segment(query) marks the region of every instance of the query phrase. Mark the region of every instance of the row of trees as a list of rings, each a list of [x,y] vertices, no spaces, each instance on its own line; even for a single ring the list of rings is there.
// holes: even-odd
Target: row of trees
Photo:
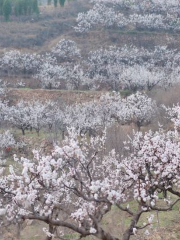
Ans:
[[[39,14],[38,0],[1,0],[0,3],[0,15],[3,15],[6,21],[8,21],[9,20],[11,15],[19,16],[24,15]]]
[[[19,16],[26,16],[34,14],[38,15],[39,13],[39,5],[38,0],[0,0],[0,15],[3,15],[6,21],[8,21],[9,20],[11,15],[18,17]],[[59,2],[59,6],[64,7],[66,0],[53,0],[54,6],[57,7]],[[47,4],[50,5],[51,5],[52,0],[48,0]],[[69,3],[72,0],[68,0]]]
[[[179,12],[180,8],[179,1],[171,1],[167,0],[159,1],[151,0],[153,1],[148,2],[144,0],[140,2],[137,0],[131,0],[127,1],[121,0],[117,0],[113,1],[109,0],[92,0],[93,6],[94,7],[85,13],[79,13],[77,20],[78,25],[75,29],[81,32],[87,32],[92,28],[100,25],[107,27],[113,27],[122,29],[134,26],[133,27],[138,30],[152,30],[159,31],[157,30],[180,31],[179,25],[180,17]]]
[[[38,134],[42,128],[59,129],[66,133],[63,141],[55,145],[51,154],[46,155],[39,151],[33,151],[33,157],[24,156],[20,158],[14,155],[15,164],[9,165],[9,171],[5,171],[0,161],[0,226],[6,226],[12,223],[19,224],[28,219],[44,222],[49,227],[43,229],[48,239],[59,238],[65,240],[71,236],[66,234],[67,229],[71,231],[73,239],[79,239],[91,236],[104,240],[128,240],[140,231],[147,235],[151,234],[150,228],[154,222],[154,212],[169,211],[180,201],[180,137],[179,133],[180,119],[180,109],[179,105],[168,108],[164,107],[174,126],[170,132],[161,127],[157,132],[149,131],[144,133],[140,131],[142,126],[151,122],[158,110],[155,102],[146,95],[138,92],[127,97],[123,98],[116,93],[102,95],[99,100],[68,106],[60,106],[53,102],[46,102],[42,103],[34,100],[30,102],[21,101],[13,106],[6,102],[1,102],[0,109],[1,123],[5,122],[14,127],[21,129],[23,134],[28,130],[36,130]],[[83,84],[89,87],[98,89],[98,85],[108,86],[115,90],[127,88],[136,91],[140,89],[151,90],[154,86],[166,87],[179,82],[179,50],[170,50],[165,47],[157,47],[153,50],[139,49],[133,46],[120,48],[112,47],[91,52],[86,59],[82,59],[79,50],[74,42],[63,40],[50,53],[42,56],[22,53],[12,51],[1,58],[1,69],[9,74],[23,74],[33,75],[40,80],[44,88],[58,88],[63,81],[71,81],[72,88],[78,88]],[[98,24],[109,26],[125,26],[124,23],[148,25],[152,29],[168,29],[171,24],[171,19],[179,18],[178,13],[179,6],[176,0],[147,1],[125,0],[93,0],[94,8],[85,14],[80,14],[78,28],[82,32]],[[129,124],[133,122],[137,125],[138,131],[126,142],[123,151],[124,155],[115,153],[114,146],[108,151],[106,147],[106,129],[113,124]],[[123,212],[132,219],[125,231],[119,236],[115,236],[109,231],[103,228],[102,221],[105,215],[111,212],[112,208],[116,208],[119,213]],[[145,213],[149,217],[141,224],[140,219]],[[126,11],[126,15],[122,14],[122,9]]]
[[[8,174],[5,174],[3,167],[0,168],[0,217],[3,222],[9,224],[12,222],[22,222],[26,219],[37,220],[48,224],[48,229],[44,228],[43,230],[47,235],[47,240],[51,240],[55,237],[66,239],[65,229],[72,230],[72,237],[83,238],[89,236],[93,236],[103,240],[113,240],[117,239],[128,240],[139,231],[143,232],[147,235],[151,235],[148,228],[154,223],[153,211],[170,211],[174,205],[180,201],[180,194],[179,190],[180,178],[180,138],[176,123],[174,130],[166,132],[165,130],[161,129],[156,132],[149,131],[144,134],[141,132],[134,133],[134,136],[125,143],[126,156],[120,156],[113,150],[105,154],[105,144],[106,134],[89,138],[85,135],[79,136],[79,131],[72,127],[68,129],[68,132],[60,147],[56,145],[51,155],[45,156],[41,155],[39,151],[34,151],[34,158],[30,159],[23,157],[19,159],[15,155],[16,167],[10,166]],[[126,230],[118,237],[113,235],[102,227],[101,221],[106,214],[110,212],[113,206],[117,208],[121,215],[121,211],[125,212],[132,220]],[[179,108],[174,106],[170,111],[170,118],[173,111],[173,122],[179,122]],[[106,96],[101,100],[110,103],[113,97],[113,104],[120,99],[116,96]],[[146,221],[141,225],[139,222],[141,215],[149,213]],[[126,204],[129,199],[133,200],[136,205]],[[131,101],[136,97],[132,95]]]
[[[107,48],[102,48],[98,50],[90,52],[86,57],[82,57],[81,52],[77,45],[74,41],[62,39],[52,50],[52,51],[43,55],[23,53],[15,50],[5,53],[3,57],[0,60],[0,70],[4,76],[15,76],[15,75],[27,77],[31,76],[39,81],[42,87],[50,89],[54,88],[77,89],[100,89],[104,88],[117,91],[123,89],[127,89],[131,91],[144,90],[150,90],[156,87],[160,87],[167,88],[177,83],[180,81],[179,76],[180,54],[178,50],[173,50],[163,46],[157,46],[152,50],[148,50],[144,48],[139,49],[134,46],[127,46],[121,47],[111,46]]]
[[[66,106],[66,105],[59,107],[57,103],[49,101],[43,103],[33,100],[29,102],[22,100],[15,105],[11,106],[6,102],[1,102],[1,124],[4,122],[8,123],[12,126],[21,130],[24,136],[26,130],[35,130],[39,136],[41,128],[58,131],[58,128],[64,136],[64,134],[68,128],[73,127],[82,134],[88,133],[91,135],[96,135],[104,129],[115,123],[118,123],[122,125],[126,124],[135,123],[139,130],[141,126],[149,124],[154,116],[157,114],[157,107],[154,101],[146,95],[139,92],[123,99],[119,94],[106,94],[101,96],[99,100],[92,101],[85,103],[77,104],[70,106]]]
[[[59,4],[61,7],[65,7],[64,6],[67,1],[69,2],[74,1],[76,0],[66,0],[68,1],[65,0],[53,0],[54,7],[57,7],[58,5],[58,1],[59,3]],[[51,5],[52,4],[52,0],[47,0],[47,5]]]

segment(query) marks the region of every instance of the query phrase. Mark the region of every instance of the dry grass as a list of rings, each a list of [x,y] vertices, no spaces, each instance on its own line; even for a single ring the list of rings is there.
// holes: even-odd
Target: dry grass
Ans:
[[[100,95],[104,92],[94,91],[73,91],[59,90],[55,90],[35,89],[30,89],[24,88],[26,89],[11,89],[8,94],[8,98],[9,98],[11,102],[15,102],[20,100],[22,99],[28,101],[32,101],[33,99],[37,99],[41,101],[49,100],[56,101],[63,103],[64,103],[70,104],[78,102],[77,103],[94,100],[100,97]]]
[[[95,50],[101,47],[115,44],[119,46],[126,44],[149,47],[153,47],[156,45],[167,45],[171,47],[180,47],[180,34],[160,33],[131,31],[105,30],[92,31],[83,35],[75,33],[72,27],[75,23],[75,18],[80,7],[86,9],[87,7],[86,2],[84,5],[84,0],[79,0],[80,4],[78,8],[74,5],[73,11],[68,5],[64,8],[42,7],[41,10],[42,14],[38,20],[29,20],[24,22],[18,21],[6,23],[0,21],[0,54],[10,49],[17,48],[23,51],[42,52],[49,51],[57,42],[63,38],[68,38],[74,40],[82,50],[84,55],[91,50]],[[46,100],[54,100],[69,103],[89,101],[98,98],[102,92],[70,91],[57,90],[21,89],[12,89],[9,93],[10,100],[13,102],[23,99],[28,101],[33,99]],[[155,224],[150,238],[144,236],[141,231],[139,236],[132,238],[138,240],[180,240],[180,215],[179,206],[169,213],[159,213],[159,223]],[[122,233],[127,227],[130,221],[130,217],[123,213],[119,213],[114,207],[109,215],[105,216],[102,222],[103,227],[114,234],[115,236],[120,237]],[[135,126],[116,126],[109,130],[108,141],[108,148],[114,147],[118,152],[122,152],[123,141],[127,139],[127,135],[131,135]],[[154,90],[147,94],[157,101],[158,105],[164,104],[169,106],[180,101],[180,86],[177,86],[165,92],[164,90]],[[33,224],[26,227],[22,232],[20,240],[45,240],[45,234],[41,231],[45,224],[33,222]],[[28,133],[25,137],[28,142],[30,140],[32,146],[36,146],[36,142],[43,141],[48,136],[42,133],[39,139],[35,133]],[[150,126],[143,128],[144,131],[150,128],[157,129],[157,120],[156,118]],[[9,235],[7,238],[0,236],[0,240],[15,240],[15,236]],[[170,126],[162,115],[158,120]],[[147,215],[144,215],[141,221],[143,222]],[[16,133],[20,136],[20,131]]]
[[[149,230],[151,234],[149,237],[144,235],[144,230],[139,232],[138,236],[132,237],[132,240],[180,240],[180,221],[179,206],[176,206],[172,211],[159,213],[158,218],[156,212],[153,214],[155,215],[153,228]],[[125,231],[129,224],[131,219],[126,213],[119,212],[119,211],[115,206],[110,213],[105,216],[102,222],[102,227],[106,230],[115,236],[121,239],[122,233]],[[34,221],[31,225],[25,227],[21,234],[20,240],[45,240],[45,236],[41,229],[48,226],[45,224]],[[141,217],[140,222],[141,224],[145,221],[148,214],[145,214]],[[66,234],[67,239],[71,237],[71,234]],[[135,205],[134,201],[129,203],[132,205]],[[84,240],[93,240],[89,237]]]
[[[180,47],[180,34],[174,34],[170,33],[141,31],[132,30],[104,29],[93,30],[86,34],[82,34],[76,33],[72,27],[76,25],[76,18],[79,11],[86,11],[89,7],[89,0],[78,0],[78,2],[72,2],[63,8],[55,8],[51,6],[42,6],[39,18],[33,17],[12,21],[7,23],[2,21],[0,23],[0,54],[8,49],[18,48],[25,51],[31,51],[42,52],[50,50],[61,38],[68,38],[76,41],[84,54],[92,50],[98,49],[99,47],[111,45],[115,44],[122,47],[125,44],[148,47],[152,48],[156,45],[167,45],[171,47]]]

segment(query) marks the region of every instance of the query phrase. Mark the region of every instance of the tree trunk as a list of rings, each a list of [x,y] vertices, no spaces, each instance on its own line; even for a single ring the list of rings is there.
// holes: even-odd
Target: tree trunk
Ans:
[[[131,230],[129,228],[123,235],[123,239],[121,240],[129,240],[131,235]]]
[[[16,235],[17,239],[20,239],[20,236],[22,228],[21,223],[18,223],[17,228],[17,234]]]
[[[123,236],[122,240],[130,240],[131,235],[134,235],[133,230],[133,228],[135,228],[137,224],[142,213],[142,211],[138,211],[140,212],[136,212],[138,213],[134,215],[130,225],[128,229],[127,229],[123,235]]]
[[[65,132],[66,131],[62,130],[62,140],[66,139],[65,138]]]
[[[49,224],[49,233],[53,234],[54,233],[54,229],[53,225]],[[52,240],[53,237],[52,236],[48,236],[47,235],[46,240]]]
[[[40,134],[39,135],[40,131],[40,130],[38,128],[36,131],[39,138]]]
[[[100,228],[97,233],[98,234],[95,234],[96,237],[102,240],[120,240],[117,238],[113,237],[110,233],[106,232],[101,228]]]
[[[22,134],[25,135],[25,131],[22,127],[21,131],[22,129]]]

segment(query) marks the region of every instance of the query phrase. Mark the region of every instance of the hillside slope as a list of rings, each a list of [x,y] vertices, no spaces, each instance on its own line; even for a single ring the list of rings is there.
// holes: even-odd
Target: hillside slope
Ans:
[[[76,18],[79,12],[87,11],[89,7],[89,1],[85,0],[79,0],[66,5],[64,8],[55,8],[52,6],[40,6],[41,12],[39,18],[33,17],[16,19],[10,22],[0,22],[0,53],[14,48],[29,51],[43,52],[49,50],[61,39],[65,38],[74,40],[85,54],[91,50],[99,49],[99,47],[116,44],[116,45],[121,46],[128,43],[129,45],[144,46],[152,48],[157,45],[168,45],[169,47],[178,48],[180,47],[180,34],[175,34],[170,32],[138,31],[131,29],[127,30],[107,29],[103,29],[93,30],[85,34],[76,33],[73,28],[76,24]]]

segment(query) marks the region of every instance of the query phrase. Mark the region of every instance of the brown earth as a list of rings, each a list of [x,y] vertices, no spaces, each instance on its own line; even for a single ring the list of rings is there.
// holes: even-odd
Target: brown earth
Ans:
[[[34,51],[38,53],[48,51],[60,40],[64,38],[70,39],[76,41],[78,45],[82,50],[85,55],[89,51],[98,49],[101,47],[115,44],[119,46],[124,46],[125,44],[132,45],[139,47],[143,46],[148,48],[152,48],[157,45],[167,45],[173,48],[180,48],[180,34],[177,34],[170,32],[138,31],[130,28],[123,30],[103,28],[91,31],[85,34],[76,33],[73,26],[76,26],[76,18],[79,12],[85,12],[89,7],[89,0],[79,0],[76,2],[72,2],[63,8],[55,8],[52,6],[41,6],[41,15],[37,18],[33,17],[15,19],[10,22],[6,22],[0,21],[0,54],[11,49],[19,49],[22,51]]]
[[[88,101],[99,98],[100,96],[103,92],[97,91],[74,91],[58,90],[54,90],[36,89],[10,89],[8,93],[8,97],[10,101],[14,103],[20,100],[31,101],[34,99],[41,101],[49,100],[61,102],[61,101],[67,104],[78,103]]]

